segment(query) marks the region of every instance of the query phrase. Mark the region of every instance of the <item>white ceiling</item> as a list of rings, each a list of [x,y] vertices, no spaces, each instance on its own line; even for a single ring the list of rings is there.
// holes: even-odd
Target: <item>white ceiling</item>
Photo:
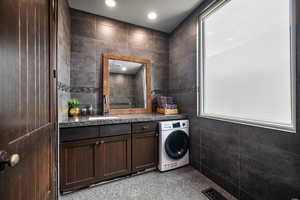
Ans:
[[[185,19],[203,0],[116,0],[117,4],[116,7],[112,8],[107,7],[104,0],[69,0],[70,7],[76,9],[95,14],[102,16],[104,16],[133,24],[134,24],[169,33],[173,31],[175,27]],[[147,18],[147,14],[151,11],[156,12],[158,16],[156,20],[152,21]]]

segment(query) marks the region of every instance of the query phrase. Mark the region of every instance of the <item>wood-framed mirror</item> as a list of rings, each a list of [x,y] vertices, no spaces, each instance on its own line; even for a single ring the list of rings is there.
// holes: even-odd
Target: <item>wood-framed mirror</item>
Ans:
[[[103,103],[104,112],[110,114],[135,114],[150,113],[152,112],[151,87],[151,60],[147,59],[133,57],[123,56],[112,54],[103,54],[103,94],[104,98]]]

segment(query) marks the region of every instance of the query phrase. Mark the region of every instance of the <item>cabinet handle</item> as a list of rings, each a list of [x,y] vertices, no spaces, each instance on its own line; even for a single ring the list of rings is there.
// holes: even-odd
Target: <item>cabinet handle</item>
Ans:
[[[95,145],[96,144],[97,145],[106,143],[103,141],[96,141]]]

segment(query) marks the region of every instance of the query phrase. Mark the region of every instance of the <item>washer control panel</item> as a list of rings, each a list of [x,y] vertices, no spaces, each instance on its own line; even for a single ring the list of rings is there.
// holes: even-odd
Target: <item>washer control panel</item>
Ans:
[[[176,121],[170,121],[160,122],[160,129],[163,130],[172,129],[183,128],[187,128],[189,124],[188,120],[180,120]]]

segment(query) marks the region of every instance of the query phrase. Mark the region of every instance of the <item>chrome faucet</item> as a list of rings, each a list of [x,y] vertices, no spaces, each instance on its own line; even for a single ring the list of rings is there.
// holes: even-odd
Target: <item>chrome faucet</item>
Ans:
[[[108,97],[109,96],[105,95],[103,97],[103,115],[109,114],[108,113],[108,108],[107,110],[108,102]]]

